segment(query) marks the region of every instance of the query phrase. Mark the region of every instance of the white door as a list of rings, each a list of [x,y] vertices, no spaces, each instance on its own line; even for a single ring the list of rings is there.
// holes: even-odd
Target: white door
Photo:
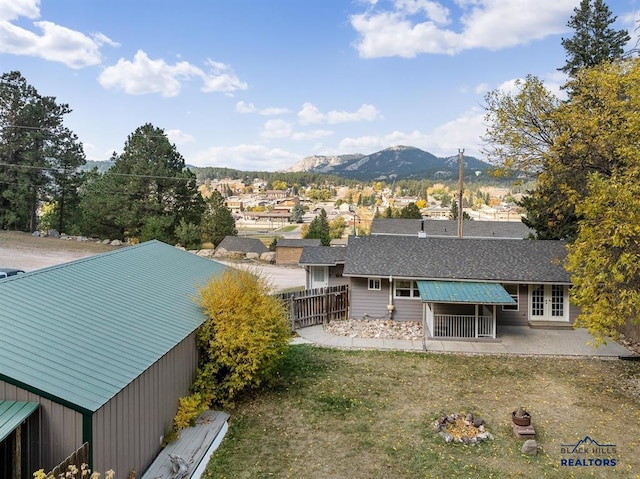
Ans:
[[[315,266],[312,271],[311,280],[312,278],[311,287],[313,289],[325,287],[328,287],[329,283],[328,278],[328,266]]]
[[[561,285],[531,285],[529,289],[529,298],[530,320],[535,321],[569,321],[568,310],[568,299],[565,286]]]

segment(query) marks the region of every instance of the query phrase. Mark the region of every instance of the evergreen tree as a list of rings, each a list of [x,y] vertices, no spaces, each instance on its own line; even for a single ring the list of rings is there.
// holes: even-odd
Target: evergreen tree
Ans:
[[[304,236],[304,238],[320,239],[323,246],[329,246],[331,241],[330,232],[330,228],[327,217],[326,211],[323,208],[318,215],[313,219],[309,226],[308,230]]]
[[[206,199],[206,209],[202,219],[201,227],[203,240],[211,242],[216,246],[227,236],[237,236],[237,231],[234,219],[230,210],[225,204],[224,199],[219,191],[214,190],[210,196]]]
[[[34,232],[38,226],[38,209],[42,203],[51,199],[51,194],[68,189],[61,186],[59,169],[69,171],[85,163],[81,145],[70,131],[63,127],[63,117],[71,111],[67,104],[57,104],[55,97],[41,96],[33,86],[29,85],[19,72],[15,71],[0,76],[0,164],[0,228]]]
[[[416,203],[412,202],[401,209],[399,215],[400,218],[417,219],[421,219],[422,215]]]
[[[129,237],[141,240],[157,239],[170,243],[177,241],[176,230],[184,219],[187,224],[200,225],[205,203],[197,189],[195,175],[185,167],[184,158],[169,141],[163,130],[146,123],[134,131],[128,138],[121,155],[112,155],[114,164],[104,175],[87,185],[87,190],[81,203],[85,215],[84,226],[85,232],[103,237],[120,238]]]
[[[293,223],[302,223],[304,214],[304,209],[300,203],[296,203],[292,209],[291,212],[290,221]]]
[[[581,0],[580,5],[574,9],[574,14],[566,25],[574,30],[573,38],[562,38],[562,45],[566,51],[567,61],[565,65],[559,70],[574,78],[577,71],[583,68],[590,68],[600,64],[622,58],[624,48],[630,39],[627,30],[614,30],[609,26],[617,20],[603,0]]]

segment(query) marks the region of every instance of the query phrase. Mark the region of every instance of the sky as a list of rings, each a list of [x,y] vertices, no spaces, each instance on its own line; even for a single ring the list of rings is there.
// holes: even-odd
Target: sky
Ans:
[[[531,74],[539,77],[556,94],[566,78],[557,70],[567,62],[561,39],[573,35],[567,24],[580,0],[40,0],[0,0],[0,74],[18,70],[41,95],[52,96],[72,109],[64,124],[79,136],[88,160],[101,161],[121,152],[129,135],[146,123],[162,128],[189,165],[225,167],[243,170],[280,171],[311,155],[370,154],[395,145],[414,146],[441,157],[455,156],[463,148],[466,155],[484,159],[481,137],[486,129],[483,106],[486,93],[496,89],[512,91],[515,81]],[[604,0],[616,18],[615,29],[627,28],[635,45],[640,8],[640,0]]]

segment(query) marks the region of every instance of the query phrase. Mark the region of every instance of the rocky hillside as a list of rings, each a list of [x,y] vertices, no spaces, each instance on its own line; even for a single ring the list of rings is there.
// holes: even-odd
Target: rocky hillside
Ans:
[[[458,157],[441,158],[417,148],[404,146],[396,146],[368,155],[313,156],[305,158],[293,166],[289,171],[310,171],[328,174],[365,181],[376,180],[390,180],[410,178],[418,178],[441,179],[457,178],[458,172]],[[476,174],[483,174],[490,164],[466,155],[464,159],[466,176],[472,171]]]

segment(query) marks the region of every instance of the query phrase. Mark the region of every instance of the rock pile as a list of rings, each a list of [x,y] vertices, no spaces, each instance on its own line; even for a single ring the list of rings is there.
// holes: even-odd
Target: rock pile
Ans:
[[[327,332],[339,336],[344,336],[352,338],[371,338],[390,339],[413,340],[422,340],[422,327],[420,322],[413,321],[373,320],[351,320],[343,320],[331,321],[325,328]]]
[[[493,436],[486,428],[483,419],[474,417],[472,414],[461,414],[456,413],[440,417],[434,424],[434,431],[442,437],[446,443],[450,443],[455,442],[473,445],[488,440],[494,440]]]

